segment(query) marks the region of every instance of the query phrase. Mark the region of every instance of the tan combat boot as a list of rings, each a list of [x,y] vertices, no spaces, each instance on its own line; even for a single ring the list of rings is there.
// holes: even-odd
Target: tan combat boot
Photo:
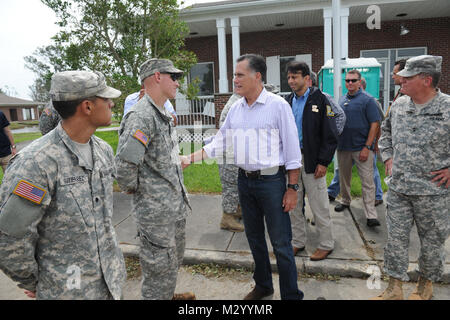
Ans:
[[[192,292],[186,292],[184,293],[174,294],[172,300],[196,300],[196,297],[194,293]]]
[[[402,281],[391,277],[389,279],[389,284],[385,291],[381,294],[378,296],[371,299],[372,300],[403,300],[403,298]]]
[[[221,230],[222,229],[227,230],[235,232],[243,232],[244,230],[244,226],[236,220],[234,214],[228,214],[224,212],[222,218],[220,225]]]
[[[242,217],[242,210],[239,204],[237,208],[237,209],[235,214],[234,214],[236,218],[241,219]]]
[[[432,297],[433,293],[433,289],[432,282],[422,277],[419,277],[418,283],[415,289],[408,298],[408,300],[430,300]]]

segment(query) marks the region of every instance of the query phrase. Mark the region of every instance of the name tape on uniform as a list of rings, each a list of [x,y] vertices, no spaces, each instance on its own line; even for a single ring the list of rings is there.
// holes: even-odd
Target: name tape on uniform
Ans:
[[[46,193],[46,191],[45,190],[41,188],[36,186],[29,182],[24,180],[20,180],[16,186],[13,191],[13,193],[20,197],[24,198],[33,202],[40,205]]]

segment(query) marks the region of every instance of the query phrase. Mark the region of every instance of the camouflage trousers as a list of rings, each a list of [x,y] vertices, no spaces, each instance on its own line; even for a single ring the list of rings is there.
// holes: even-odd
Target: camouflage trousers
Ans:
[[[450,194],[443,195],[423,196],[409,196],[389,190],[387,194],[387,212],[386,219],[387,223],[388,239],[384,251],[384,271],[390,276],[405,281],[409,280],[407,273],[409,261],[409,254],[408,254],[410,234],[414,222],[415,222],[420,240],[421,245],[419,257],[419,274],[425,278],[432,281],[439,281],[442,275],[445,261],[445,242],[450,233],[450,218],[449,214],[450,202]]]
[[[238,166],[231,164],[219,164],[219,173],[222,186],[222,207],[224,213],[236,213],[239,203],[238,189],[237,185],[238,173]]]
[[[141,246],[140,251],[140,261],[142,272],[142,287],[141,291],[143,300],[171,300],[175,291],[178,271],[183,261],[185,245],[185,230],[186,220],[184,219],[168,225],[154,225],[143,228],[139,228]]]

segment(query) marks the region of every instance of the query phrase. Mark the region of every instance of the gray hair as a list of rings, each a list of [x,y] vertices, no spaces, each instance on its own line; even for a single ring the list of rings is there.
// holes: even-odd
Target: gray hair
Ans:
[[[310,77],[311,81],[313,87],[317,86],[317,74],[315,72],[311,71],[310,73]]]

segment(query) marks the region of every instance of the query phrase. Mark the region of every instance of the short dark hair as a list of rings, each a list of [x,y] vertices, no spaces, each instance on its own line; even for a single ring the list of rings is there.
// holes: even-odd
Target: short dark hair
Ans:
[[[394,67],[396,65],[399,65],[399,71],[403,70],[406,64],[406,59],[401,59],[397,61],[394,63]]]
[[[245,60],[247,60],[250,69],[255,72],[261,72],[262,80],[266,79],[267,67],[265,60],[262,56],[255,54],[245,54],[240,56],[237,60],[237,62],[241,62]]]
[[[301,73],[303,77],[310,75],[310,69],[306,62],[300,61],[292,60],[286,65],[286,69],[287,73]]]
[[[356,70],[358,69],[353,69],[349,71],[348,70],[347,74],[354,74],[358,75],[358,80],[361,80],[361,75],[360,71]]]
[[[93,97],[86,98],[70,101],[52,101],[54,107],[57,112],[58,112],[62,119],[67,119],[73,116],[76,112],[77,107],[85,100],[94,101],[97,97],[93,96]]]

